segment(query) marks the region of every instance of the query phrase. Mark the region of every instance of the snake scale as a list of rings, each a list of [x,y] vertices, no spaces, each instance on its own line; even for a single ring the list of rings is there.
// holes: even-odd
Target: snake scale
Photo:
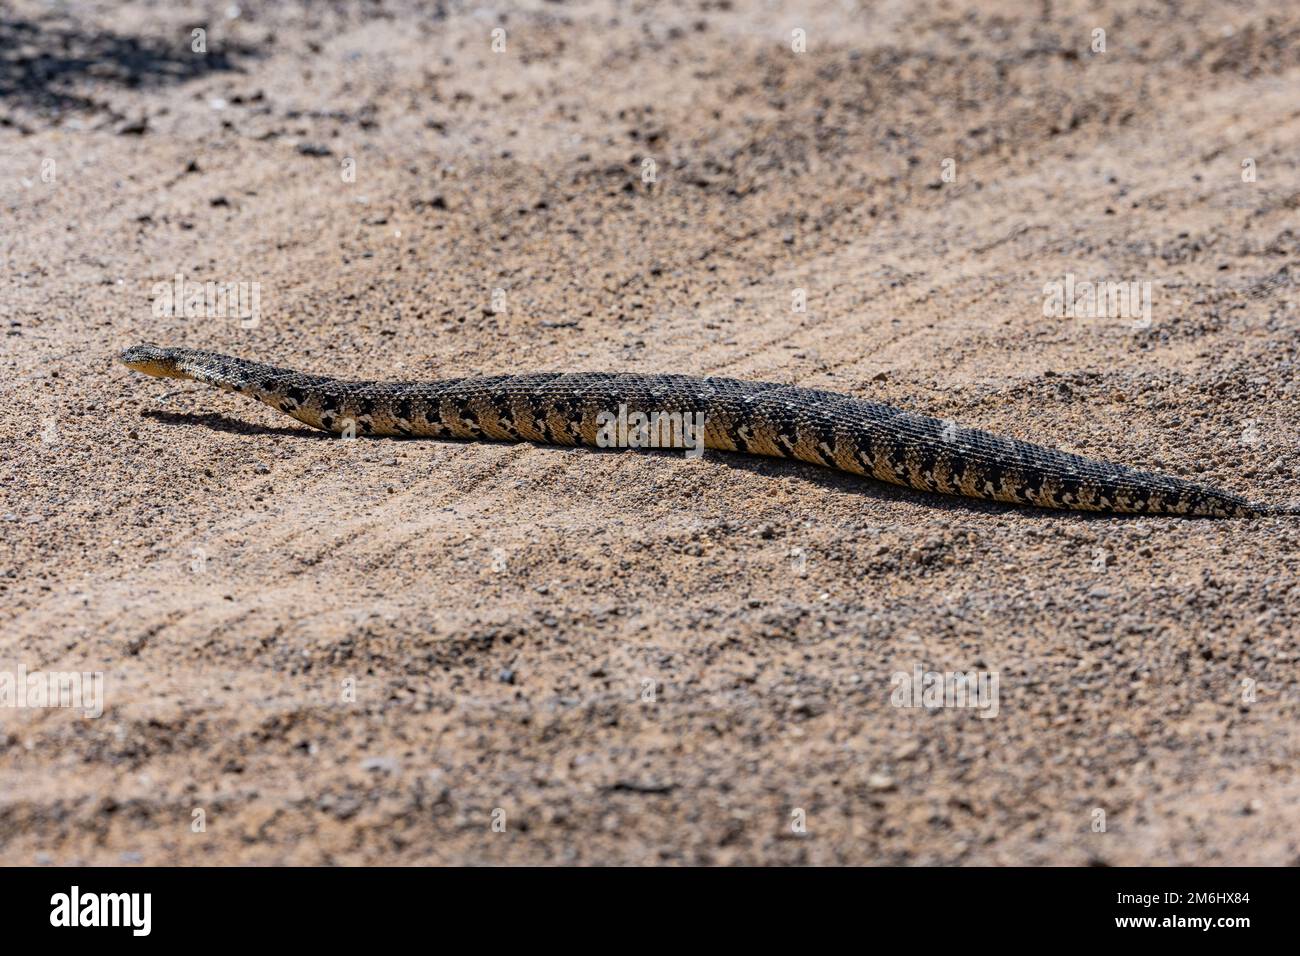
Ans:
[[[1164,515],[1224,517],[1300,513],[1300,508],[1254,503],[1231,493],[978,430],[837,393],[768,383],[668,374],[544,373],[408,382],[351,381],[311,375],[207,351],[140,344],[121,352],[120,362],[151,376],[196,380],[254,398],[314,428],[337,433],[596,445],[601,418],[624,406],[628,413],[703,415],[703,447],[795,459],[926,491],[1057,509]]]

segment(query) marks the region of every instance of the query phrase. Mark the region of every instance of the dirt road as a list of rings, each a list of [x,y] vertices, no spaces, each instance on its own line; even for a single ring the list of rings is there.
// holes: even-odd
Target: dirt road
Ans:
[[[508,863],[1293,864],[1300,860],[1298,520],[1139,520],[1052,513],[939,498],[791,463],[746,458],[324,437],[235,395],[132,375],[111,358],[137,340],[209,348],[315,372],[365,378],[419,378],[531,370],[600,369],[717,374],[835,389],[1275,501],[1300,497],[1297,401],[1300,7],[1195,1],[1167,11],[1106,2],[759,3],[310,4],[239,2],[204,24],[169,5],[17,2],[0,31],[0,673],[102,672],[102,717],[64,708],[0,707],[0,863]],[[926,707],[926,674],[975,674],[989,693],[958,706]],[[208,282],[230,293],[224,301],[182,301]]]

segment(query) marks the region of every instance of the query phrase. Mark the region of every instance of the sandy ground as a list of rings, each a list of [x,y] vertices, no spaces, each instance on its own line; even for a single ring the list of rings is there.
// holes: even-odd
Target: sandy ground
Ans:
[[[1300,8],[1268,3],[948,2],[531,2],[507,5],[357,3],[113,4],[16,2],[0,25],[0,533],[0,672],[103,672],[103,716],[56,708],[0,708],[0,863],[452,863],[1293,864],[1300,860],[1299,519],[1144,520],[1068,515],[943,499],[778,460],[323,437],[236,395],[133,375],[111,359],[137,340],[214,349],[342,377],[415,378],[526,370],[603,369],[718,374],[835,389],[1279,501],[1297,497]],[[1044,315],[1045,286],[1063,280],[1150,283],[1150,318]],[[258,317],[158,315],[156,284],[186,280],[258,283]],[[898,706],[898,672],[996,676],[994,708]]]

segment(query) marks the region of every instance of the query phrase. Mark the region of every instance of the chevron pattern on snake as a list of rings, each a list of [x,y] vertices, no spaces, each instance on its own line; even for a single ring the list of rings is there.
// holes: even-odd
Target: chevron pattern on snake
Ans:
[[[558,372],[407,382],[356,381],[306,374],[208,351],[143,344],[128,348],[119,358],[126,366],[152,376],[195,380],[249,396],[317,429],[339,433],[352,426],[358,435],[536,442],[557,445],[596,445],[601,415],[626,405],[627,412],[705,414],[704,445],[711,449],[795,459],[925,491],[1056,509],[1161,515],[1236,517],[1299,512],[1295,507],[1257,504],[1229,492],[1013,439],[838,393],[769,383],[669,374]]]

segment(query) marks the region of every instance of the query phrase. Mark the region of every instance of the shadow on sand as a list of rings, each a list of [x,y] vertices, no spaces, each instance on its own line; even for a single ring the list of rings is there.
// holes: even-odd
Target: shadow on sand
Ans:
[[[90,95],[95,88],[144,89],[188,81],[214,72],[239,70],[232,57],[258,55],[256,48],[227,42],[205,53],[192,52],[189,30],[169,38],[124,35],[82,26],[65,15],[54,14],[36,21],[0,16],[0,99],[8,104],[47,114],[79,110],[108,111]]]

